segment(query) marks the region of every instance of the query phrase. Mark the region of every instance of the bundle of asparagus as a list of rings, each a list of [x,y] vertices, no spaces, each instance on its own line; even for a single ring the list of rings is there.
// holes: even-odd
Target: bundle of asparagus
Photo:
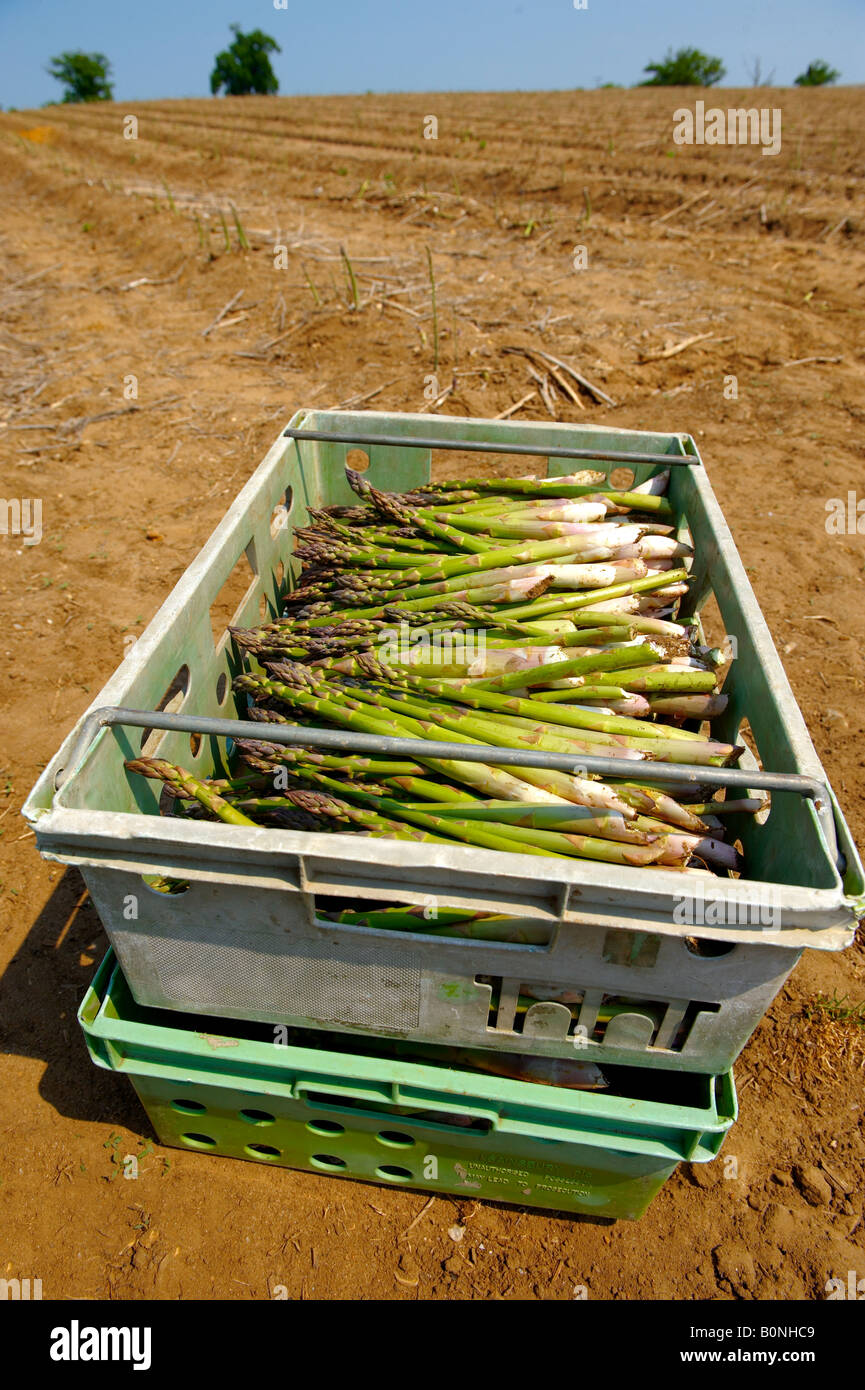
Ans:
[[[676,621],[677,603],[687,591],[690,548],[676,537],[663,474],[626,493],[603,486],[605,474],[589,471],[554,480],[513,478],[430,485],[411,494],[382,493],[347,469],[361,505],[312,510],[309,526],[296,533],[300,578],[277,621],[232,634],[247,667],[233,686],[251,701],[250,717],[266,723],[316,724],[381,735],[562,753],[613,757],[621,762],[621,776],[607,779],[529,767],[504,768],[462,759],[329,756],[260,739],[239,741],[237,775],[204,781],[162,760],[138,759],[128,769],[166,782],[182,814],[203,814],[236,824],[335,829],[370,835],[695,872],[736,870],[741,860],[723,832],[727,813],[759,810],[759,801],[710,800],[710,788],[697,786],[695,804],[667,793],[638,762],[664,761],[701,766],[729,765],[742,751],[703,731],[727,704],[717,688],[720,654],[699,646],[694,625]]]

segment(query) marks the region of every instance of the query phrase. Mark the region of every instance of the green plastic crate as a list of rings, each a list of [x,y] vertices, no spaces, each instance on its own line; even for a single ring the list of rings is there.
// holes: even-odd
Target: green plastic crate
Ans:
[[[613,1094],[533,1084],[394,1055],[368,1039],[355,1039],[356,1051],[326,1050],[327,1034],[307,1033],[310,1045],[282,1045],[264,1026],[232,1024],[137,1006],[110,950],[82,1002],[78,1016],[94,1063],[129,1076],[161,1143],[175,1147],[355,1179],[603,1217],[638,1219],[680,1161],[705,1162],[715,1157],[737,1113],[733,1077],[729,1072],[715,1078],[620,1069]],[[677,1099],[643,1099],[645,1092]]]

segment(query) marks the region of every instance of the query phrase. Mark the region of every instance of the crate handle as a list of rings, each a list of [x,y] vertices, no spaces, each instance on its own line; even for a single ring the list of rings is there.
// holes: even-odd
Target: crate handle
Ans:
[[[311,441],[370,447],[420,448],[567,458],[579,460],[604,460],[621,464],[692,465],[701,463],[699,456],[684,454],[679,455],[595,448],[580,448],[512,442],[403,436],[311,430],[289,427],[283,433],[283,437],[299,441]]]
[[[342,1112],[358,1108],[353,1102],[368,1102],[371,1108],[364,1113],[375,1118],[376,1112],[381,1119],[399,1120],[401,1111],[413,1108],[427,1112],[432,1117],[438,1112],[445,1114],[458,1114],[487,1121],[491,1130],[497,1129],[499,1121],[499,1107],[468,1100],[457,1093],[406,1089],[402,1083],[395,1082],[387,1086],[388,1095],[384,1095],[382,1087],[361,1091],[356,1084],[341,1085],[324,1076],[321,1080],[299,1079],[294,1090],[295,1096],[310,1105]],[[330,1105],[317,1097],[332,1098]],[[446,1125],[446,1121],[433,1119],[434,1123]]]
[[[495,765],[549,768],[573,774],[577,771],[621,778],[623,771],[621,759],[589,755],[577,757],[560,753],[502,748],[490,745],[383,736],[336,729],[262,723],[107,706],[93,710],[83,719],[65,764],[55,775],[55,789],[61,789],[103,727],[120,725],[187,732],[233,739],[251,739],[289,745],[363,753],[378,757],[430,758],[483,762]],[[831,853],[838,863],[839,872],[844,873],[843,857],[838,854],[832,805],[827,786],[818,779],[799,774],[685,764],[671,764],[647,760],[640,766],[650,769],[650,780],[681,784],[702,783],[720,787],[791,792],[812,800]]]

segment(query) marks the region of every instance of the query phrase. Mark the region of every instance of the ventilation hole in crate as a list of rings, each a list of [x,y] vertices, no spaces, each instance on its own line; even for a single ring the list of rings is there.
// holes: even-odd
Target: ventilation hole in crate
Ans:
[[[493,1030],[497,1025],[499,1002],[499,997],[494,989],[490,996],[490,1006],[487,1018],[486,1027]],[[476,977],[482,980],[484,977]]]
[[[393,1117],[400,1116],[416,1124],[442,1129],[449,1128],[470,1129],[476,1132],[488,1133],[492,1127],[492,1121],[484,1117],[476,1117],[441,1111],[400,1108],[392,1111]],[[373,1097],[362,1099],[308,1091],[305,1098],[310,1106],[321,1106],[342,1111],[357,1111],[376,1119],[379,1124],[384,1117],[380,1111],[391,1108]],[[313,1124],[320,1125],[321,1121],[316,1120]]]
[[[686,949],[695,956],[706,958],[719,958],[727,955],[735,949],[735,943],[710,939],[691,937],[685,937],[684,942]]]
[[[251,1144],[246,1146],[244,1151],[250,1156],[258,1159],[273,1160],[281,1157],[281,1151],[277,1148],[272,1146],[261,1144]]]
[[[612,489],[620,491],[626,491],[630,489],[634,481],[634,473],[633,469],[622,466],[613,469],[609,475],[609,485]]]
[[[190,1132],[181,1136],[183,1143],[193,1148],[204,1149],[208,1149],[216,1147],[217,1140],[205,1134],[196,1132]]]
[[[175,879],[160,875],[141,875],[141,881],[147,890],[165,896],[177,897],[187,892],[190,886],[188,882],[180,879]]]
[[[200,751],[202,739],[200,734],[192,733],[189,738],[190,750],[193,758],[197,757]]]
[[[403,1182],[412,1181],[413,1175],[410,1170],[393,1165],[383,1165],[376,1169],[376,1175],[383,1179],[394,1182]]]
[[[567,1009],[570,1015],[566,1032],[571,1032],[584,997],[583,990],[553,985],[545,985],[531,982],[521,984],[517,1001],[514,1030],[521,1033],[525,1032],[525,1023],[530,1010],[537,1004],[553,1004]],[[547,1028],[550,1014],[555,1016],[554,1030],[561,1028],[564,1017],[558,1008],[547,1012]],[[539,1026],[539,1014],[543,1011],[533,1014],[533,1029],[537,1033]]]
[[[753,814],[753,820],[758,824],[762,826],[766,824],[770,817],[772,806],[772,793],[760,791],[758,796],[763,800],[763,804],[760,810]]]
[[[346,466],[356,472],[364,472],[369,468],[370,462],[368,453],[361,449],[350,449],[347,454],[346,459]]]
[[[273,539],[281,531],[287,528],[289,514],[291,510],[293,499],[293,489],[289,486],[285,491],[283,498],[274,508],[270,520],[270,534]]]
[[[720,1012],[720,1004],[711,1002],[699,1001],[692,1001],[688,1003],[681,1022],[676,1032],[668,1046],[675,1051],[680,1051],[685,1046],[692,1028],[701,1014],[716,1014]]]
[[[175,713],[179,711],[189,691],[190,677],[189,667],[185,664],[178,669],[157,705],[156,710],[160,712]],[[142,755],[150,756],[162,738],[165,731],[147,728],[142,730],[140,747]]]
[[[738,856],[738,862],[740,866],[744,862],[745,854],[743,843],[741,839],[738,838],[732,841],[732,845]],[[770,909],[770,915],[768,923],[762,920],[762,914],[759,907],[756,912],[759,925],[777,925],[774,918],[774,911]],[[742,871],[741,867],[729,869],[729,877],[736,882],[742,878]],[[753,915],[749,915],[747,919],[749,922],[753,922]]]
[[[276,566],[274,572],[277,583],[281,589],[285,575],[285,567],[281,559]]]
[[[266,620],[270,614],[270,606],[266,595],[263,591],[259,599],[259,617],[262,622]]]
[[[171,1108],[183,1114],[201,1114],[206,1112],[206,1106],[202,1103],[194,1100],[178,1099],[171,1100]]]
[[[337,1136],[345,1132],[344,1126],[335,1121],[319,1120],[308,1122],[306,1128],[312,1133],[322,1136]]]
[[[479,974],[474,977],[474,983],[478,985],[488,985],[490,988],[489,1009],[486,1026],[491,1029],[496,1027],[501,994],[502,979],[491,975]]]
[[[222,672],[217,679],[216,688],[216,699],[221,706],[225,701],[228,691],[228,677],[226,673]]]
[[[305,1094],[309,1105],[334,1108],[361,1107],[362,1101],[326,1092],[309,1091]]]
[[[210,620],[214,644],[217,648],[225,636],[227,627],[237,623],[257,581],[258,574],[254,543],[250,541],[238,559],[210,607]]]
[[[377,1134],[377,1138],[381,1143],[390,1147],[401,1148],[414,1147],[415,1141],[413,1137],[400,1131],[390,1130],[382,1130]]]
[[[247,1108],[239,1111],[240,1118],[248,1123],[256,1125],[267,1125],[275,1123],[275,1116],[269,1112],[257,1109]]]
[[[320,1168],[333,1171],[342,1169],[347,1166],[345,1160],[333,1155],[325,1154],[316,1154],[311,1156],[310,1162]]]
[[[432,1126],[438,1129],[450,1128],[488,1134],[492,1129],[492,1123],[490,1119],[452,1112],[438,1111],[413,1111],[406,1116],[414,1123]]]
[[[571,1011],[571,1023],[568,1027],[568,1032],[583,998],[583,991],[577,988],[568,988],[551,984],[544,985],[537,982],[523,983],[514,991],[514,981],[508,981],[502,1004],[504,980],[500,977],[480,975],[475,977],[475,982],[491,985],[490,1008],[487,1020],[487,1028],[523,1035],[529,1010],[536,1004],[553,1004],[562,1005]],[[538,1025],[538,1014],[534,1018],[536,1030]]]
[[[682,1050],[699,1015],[706,1013],[718,1013],[720,1004],[702,1001],[645,999],[631,995],[603,994],[598,1002],[597,997],[589,1004],[588,1013],[582,1013],[577,1028],[581,1036],[594,1043],[635,1047],[644,1046],[677,1052]],[[646,1020],[646,1037],[639,1028],[639,1041],[635,1041],[633,1015]]]
[[[647,999],[636,996],[604,993],[597,1009],[597,1015],[593,1026],[588,1025],[578,1017],[577,1024],[580,1034],[596,1042],[604,1042],[609,1025],[614,1025],[613,1032],[617,1031],[616,1019],[623,1015],[636,1015],[648,1019],[652,1024],[650,1045],[654,1045],[659,1030],[663,1024],[668,1007],[667,1001]]]
[[[491,987],[490,1004],[487,1022],[488,1028],[495,1028],[499,1026],[499,1017],[502,1001],[502,987],[503,981],[501,977],[479,975],[475,977],[475,983],[487,984]]]
[[[763,766],[756,740],[748,719],[743,718],[740,723],[735,735],[731,740],[737,744],[745,744],[753,756],[757,767],[762,770]],[[735,644],[732,649],[733,659],[738,653]]]

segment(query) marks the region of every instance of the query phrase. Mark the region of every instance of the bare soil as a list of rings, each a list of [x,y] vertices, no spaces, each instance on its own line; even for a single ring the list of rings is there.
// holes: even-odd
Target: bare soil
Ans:
[[[663,91],[223,100],[89,106],[0,115],[0,493],[43,500],[42,544],[0,534],[3,661],[0,673],[0,1045],[0,1276],[42,1278],[45,1298],[267,1298],[282,1284],[291,1298],[571,1298],[580,1284],[592,1299],[822,1299],[830,1277],[865,1276],[862,1086],[865,1027],[810,1010],[819,995],[859,1002],[865,994],[864,951],[808,952],[736,1065],[742,1116],[715,1164],[680,1169],[638,1225],[601,1223],[374,1187],[157,1148],[129,1083],[90,1066],[74,1012],[106,941],[78,874],[41,861],[17,812],[37,774],[145,626],[290,414],[306,404],[496,416],[539,386],[514,346],[540,348],[572,363],[616,403],[556,395],[557,418],[694,433],[821,757],[859,842],[864,842],[865,537],[826,533],[826,502],[862,489],[864,406],[863,90],[760,93],[783,112],[783,148],[674,146],[672,114],[690,95]],[[139,1180],[117,1180],[117,1154],[141,1154]],[[516,414],[550,419],[537,393]],[[437,321],[432,318],[427,246],[436,275]],[[748,94],[723,92],[718,105],[749,105]],[[438,116],[438,139],[424,139],[425,116]]]

